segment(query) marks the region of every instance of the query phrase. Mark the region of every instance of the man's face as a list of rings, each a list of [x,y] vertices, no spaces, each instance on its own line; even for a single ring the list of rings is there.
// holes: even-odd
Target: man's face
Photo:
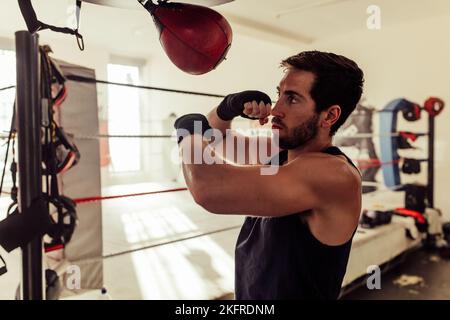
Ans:
[[[279,98],[272,111],[272,129],[278,130],[273,133],[278,135],[280,148],[285,149],[294,149],[305,144],[317,136],[319,125],[319,115],[315,111],[315,103],[310,95],[310,91],[314,82],[315,76],[311,72],[293,69],[288,69],[278,88],[279,94]]]

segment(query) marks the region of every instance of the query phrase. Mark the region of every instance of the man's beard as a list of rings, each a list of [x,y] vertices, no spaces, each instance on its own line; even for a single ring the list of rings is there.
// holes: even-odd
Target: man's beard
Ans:
[[[305,144],[316,137],[318,132],[318,128],[319,116],[318,114],[314,114],[310,119],[300,125],[296,127],[291,131],[294,132],[286,137],[279,137],[279,147],[286,150],[293,149],[297,148]],[[278,119],[273,119],[275,124],[282,122]]]

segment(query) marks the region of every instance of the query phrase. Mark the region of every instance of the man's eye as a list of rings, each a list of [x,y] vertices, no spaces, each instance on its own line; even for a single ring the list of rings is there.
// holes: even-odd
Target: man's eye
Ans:
[[[288,99],[289,103],[297,103],[297,99],[293,96],[289,96]]]

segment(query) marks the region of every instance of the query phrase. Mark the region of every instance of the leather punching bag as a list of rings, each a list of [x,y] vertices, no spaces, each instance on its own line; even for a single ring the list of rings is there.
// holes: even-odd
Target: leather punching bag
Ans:
[[[204,74],[214,69],[224,60],[232,42],[232,31],[231,27],[225,18],[217,12],[209,8],[197,5],[178,3],[171,3],[164,1],[160,1],[156,5],[149,0],[144,6],[151,14],[159,32],[161,44],[170,60],[180,69],[190,74],[197,75]]]

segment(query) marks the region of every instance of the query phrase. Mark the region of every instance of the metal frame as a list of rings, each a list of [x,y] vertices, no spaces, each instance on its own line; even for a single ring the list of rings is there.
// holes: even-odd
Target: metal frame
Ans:
[[[427,186],[428,190],[427,194],[428,206],[430,208],[434,208],[434,149],[435,127],[435,117],[431,115],[428,115],[428,163]]]
[[[18,157],[19,187],[20,192],[19,207],[21,214],[33,214],[35,213],[26,209],[30,207],[33,200],[42,196],[41,148],[41,102],[39,38],[37,34],[32,34],[27,31],[19,31],[15,33],[17,82],[16,91],[16,104],[18,148]],[[43,264],[43,249],[42,238],[38,237],[22,248],[22,300],[45,300]]]

